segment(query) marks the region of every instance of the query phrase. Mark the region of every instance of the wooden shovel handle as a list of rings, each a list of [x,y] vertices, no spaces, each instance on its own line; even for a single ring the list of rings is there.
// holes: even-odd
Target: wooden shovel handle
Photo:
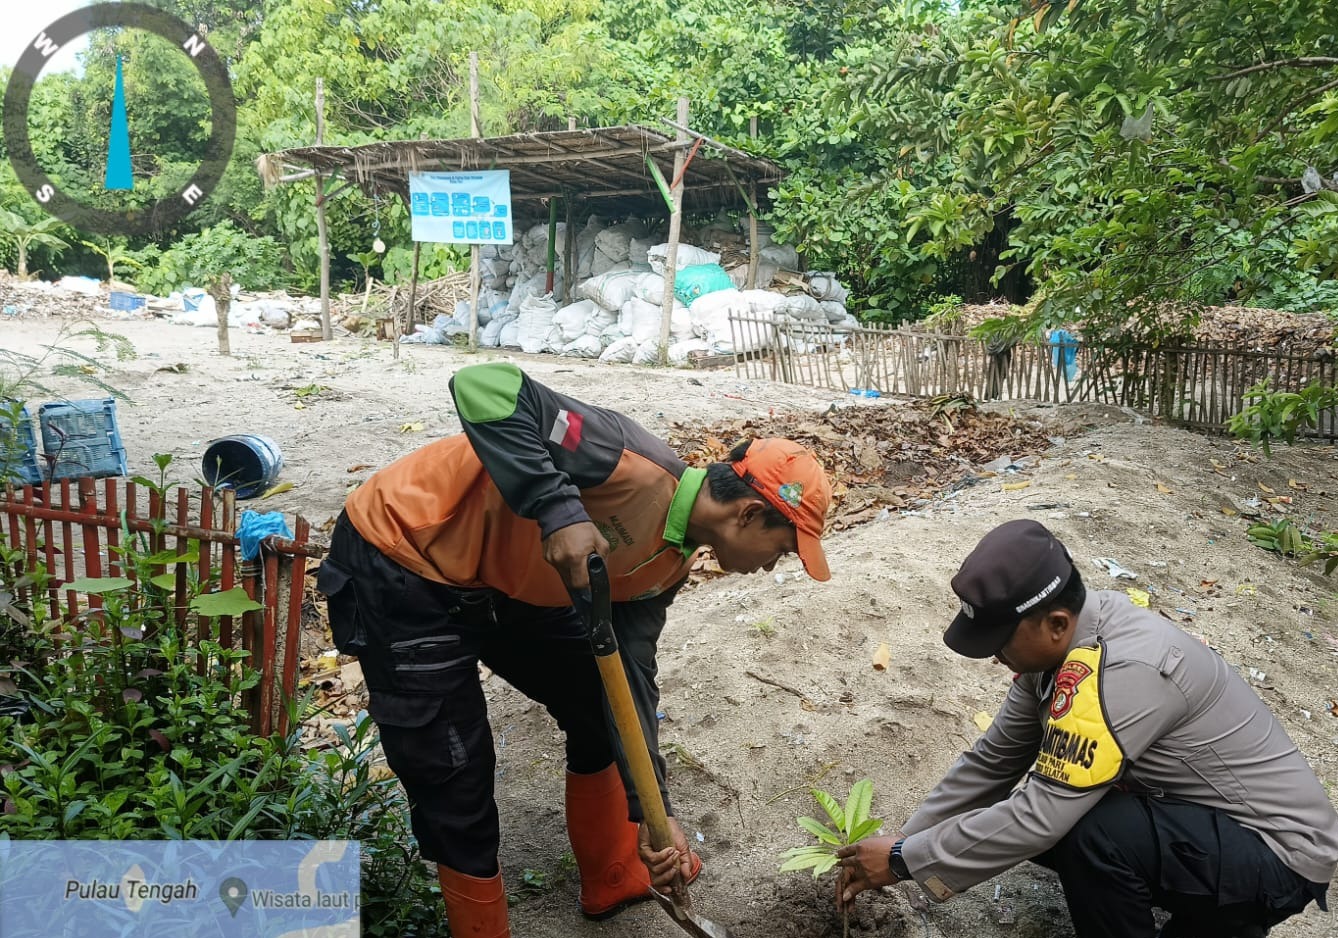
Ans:
[[[673,845],[671,832],[657,779],[620,656],[616,653],[596,659],[628,764],[634,787],[640,801],[644,818],[650,833],[652,847],[657,851]]]
[[[589,631],[591,642],[603,684],[632,779],[651,838],[652,847],[657,851],[673,845],[672,836],[654,768],[612,627],[612,608],[610,584],[605,560],[593,552],[587,559],[591,596]]]

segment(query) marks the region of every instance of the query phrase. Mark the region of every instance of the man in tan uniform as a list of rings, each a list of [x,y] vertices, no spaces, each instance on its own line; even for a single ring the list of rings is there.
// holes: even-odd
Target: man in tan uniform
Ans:
[[[963,755],[896,835],[844,847],[836,901],[842,906],[866,889],[912,878],[941,902],[1030,858],[1059,873],[1078,938],[1154,938],[1153,906],[1172,913],[1161,937],[1255,938],[1315,900],[1322,906],[1338,857],[1338,815],[1309,765],[1266,706],[1216,652],[1117,591],[1087,593],[1066,549],[1038,522],[1013,520],[986,535],[951,582],[962,609],[945,634],[945,643],[967,658],[994,658],[1018,673],[995,720],[973,749]]]

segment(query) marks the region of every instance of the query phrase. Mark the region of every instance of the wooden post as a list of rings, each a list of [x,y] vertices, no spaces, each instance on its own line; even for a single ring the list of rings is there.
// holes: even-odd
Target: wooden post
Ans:
[[[409,335],[413,334],[413,328],[416,321],[416,295],[419,273],[420,262],[421,242],[415,241],[414,245],[409,295],[404,334]]]
[[[556,198],[550,198],[550,212],[548,232],[546,271],[546,294],[552,294],[554,289],[556,256],[556,230],[558,206]]]
[[[746,288],[750,290],[757,288],[757,276],[760,252],[758,241],[758,222],[756,213],[757,197],[756,184],[751,184],[750,189],[749,222],[749,262],[746,280]],[[754,114],[750,119],[750,138],[756,138],[758,131],[758,117]]]
[[[566,219],[564,259],[564,303],[569,305],[572,301],[573,289],[573,282],[575,271],[573,267],[576,248],[575,243],[574,218],[573,202],[569,193],[564,193],[563,197]]]
[[[568,130],[573,131],[577,130],[577,118],[573,116],[568,117]]]
[[[216,307],[218,345],[220,354],[226,356],[230,356],[229,325],[232,280],[229,272],[225,271],[218,279],[211,284],[207,292],[215,301]]]
[[[757,215],[755,210],[756,202],[756,186],[754,185],[749,188],[752,202],[749,213],[749,261],[745,287],[750,290],[757,288],[757,278],[760,254],[758,242],[759,235]]]
[[[671,323],[675,300],[674,289],[677,269],[677,257],[682,218],[683,192],[685,183],[683,170],[686,154],[685,150],[689,137],[685,129],[689,121],[689,99],[685,96],[678,99],[676,141],[678,145],[675,151],[673,185],[671,193],[673,203],[671,211],[669,235],[664,277],[664,296],[662,306],[662,318],[660,334],[660,364],[668,364],[668,353]]]
[[[318,173],[315,177],[320,277],[321,319],[322,339],[326,341],[332,340],[333,336],[330,308],[330,246],[325,204],[326,194],[323,175]],[[324,91],[323,78],[317,77],[316,81],[315,100],[316,146],[323,146],[324,114]]]
[[[480,245],[472,244],[470,251],[471,262],[470,275],[470,325],[468,348],[470,352],[476,352],[478,347],[479,315],[478,303],[481,284],[481,262]],[[478,52],[471,52],[469,57],[470,79],[470,113],[471,137],[478,139],[481,134]]]

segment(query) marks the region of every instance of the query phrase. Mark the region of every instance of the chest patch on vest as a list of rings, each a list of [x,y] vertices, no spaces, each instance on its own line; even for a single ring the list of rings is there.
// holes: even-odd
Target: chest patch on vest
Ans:
[[[1124,767],[1124,754],[1109,724],[1101,696],[1103,643],[1094,648],[1074,648],[1056,673],[1054,690],[1049,707],[1049,720],[1043,736],[1034,772],[1047,780],[1079,790],[1108,784],[1118,779]]]

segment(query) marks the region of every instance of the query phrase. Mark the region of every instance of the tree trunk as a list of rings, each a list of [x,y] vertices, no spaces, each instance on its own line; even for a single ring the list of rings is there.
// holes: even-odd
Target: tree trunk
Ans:
[[[18,258],[17,263],[17,277],[21,280],[26,280],[28,275],[27,268],[27,244],[20,239],[17,243]]]
[[[231,298],[230,290],[232,283],[231,274],[224,272],[208,289],[209,295],[213,297],[216,303],[217,325],[217,331],[220,355],[230,356],[230,346],[228,330],[228,326]]]

